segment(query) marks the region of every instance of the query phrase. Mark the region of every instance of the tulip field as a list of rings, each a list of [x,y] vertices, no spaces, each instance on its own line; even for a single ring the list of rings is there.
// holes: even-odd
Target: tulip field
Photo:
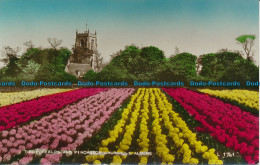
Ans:
[[[259,164],[259,130],[258,101],[259,95],[258,91],[240,90],[217,90],[209,89],[193,90],[186,88],[91,88],[69,89],[45,89],[0,93],[0,164],[111,164],[231,164]]]

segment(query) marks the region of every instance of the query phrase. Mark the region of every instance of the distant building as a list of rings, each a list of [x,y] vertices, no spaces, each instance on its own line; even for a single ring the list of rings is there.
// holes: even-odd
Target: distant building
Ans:
[[[197,76],[199,76],[202,70],[203,66],[202,65],[202,61],[201,63],[203,56],[204,55],[201,55],[197,58],[196,63],[196,72]]]
[[[78,33],[78,31],[76,31],[76,36],[75,45],[72,51],[73,51],[68,61],[67,65],[65,69],[66,72],[75,76],[79,78],[79,77],[83,77],[89,70],[92,70],[96,72],[98,71],[98,64],[99,60],[98,59],[97,40],[97,35],[95,30],[95,33],[90,33],[88,28],[84,33]]]

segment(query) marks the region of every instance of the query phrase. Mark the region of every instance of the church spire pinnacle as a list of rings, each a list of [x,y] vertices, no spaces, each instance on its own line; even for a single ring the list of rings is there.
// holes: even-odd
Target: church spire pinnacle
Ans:
[[[86,31],[88,28],[88,23],[86,19]]]

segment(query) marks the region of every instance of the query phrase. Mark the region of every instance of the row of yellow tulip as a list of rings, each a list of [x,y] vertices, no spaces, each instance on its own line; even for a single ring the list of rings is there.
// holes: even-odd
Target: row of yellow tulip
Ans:
[[[162,157],[162,163],[165,164],[165,163],[172,164],[176,156],[169,153],[170,151],[168,147],[167,146],[167,142],[166,135],[162,133],[162,127],[161,129],[162,122],[162,118],[160,118],[159,110],[158,109],[162,107],[159,104],[157,107],[156,102],[156,98],[154,93],[151,93],[150,98],[150,104],[152,111],[152,115],[153,119],[152,128],[153,133],[155,136],[156,149],[156,153],[161,159]],[[160,89],[150,89],[152,90],[155,92],[156,92]]]
[[[127,152],[132,142],[132,140],[134,133],[136,129],[137,119],[138,121],[140,111],[141,109],[141,101],[145,95],[145,90],[143,89],[142,88],[141,93],[134,104],[135,104],[135,108],[134,106],[133,111],[130,118],[130,122],[125,128],[125,132],[121,141],[119,145],[119,150],[118,148],[117,152]],[[115,155],[114,157],[113,155],[113,160],[111,164],[121,164],[124,158],[125,160],[126,158],[126,156]]]
[[[259,92],[255,91],[244,90],[240,89],[228,90],[215,90],[205,89],[201,89],[200,92],[206,93],[220,98],[237,101],[239,104],[252,108],[256,109],[258,112],[259,108]]]
[[[174,111],[172,106],[168,101],[166,96],[158,89],[139,89],[136,94],[132,97],[128,107],[123,110],[122,117],[112,131],[109,132],[109,137],[102,141],[99,151],[104,152],[109,152],[109,144],[115,144],[118,138],[124,136],[119,144],[117,152],[127,153],[131,145],[136,140],[139,146],[140,152],[147,152],[153,148],[150,147],[155,146],[156,155],[161,158],[163,164],[167,163],[170,164],[174,163],[176,157],[182,160],[182,163],[197,164],[199,163],[199,158],[195,157],[198,155],[205,160],[207,160],[209,164],[224,164],[216,155],[214,149],[210,149],[201,142],[196,139],[196,134],[191,131],[183,120]],[[101,164],[100,160],[104,159],[105,155],[88,155],[86,159],[88,163]],[[127,156],[117,155],[113,157],[112,164],[121,164]],[[147,164],[149,156],[147,155],[139,155],[140,160],[139,164]],[[134,135],[137,131],[138,126],[137,124],[140,120],[138,139],[133,139]],[[169,131],[168,136],[170,139],[163,133],[164,128]],[[154,141],[148,138],[148,137],[154,136]],[[151,120],[152,122],[151,128],[148,127]],[[149,145],[153,143],[156,145]]]
[[[29,91],[14,92],[6,93],[0,93],[0,107],[17,103],[24,101],[30,100],[35,98],[47,95],[64,92],[71,90],[72,89],[60,89],[57,88],[53,89],[40,89]]]
[[[168,101],[166,96],[161,92],[157,89],[156,88],[157,92],[155,94],[158,101],[158,106],[161,113],[161,117],[164,122],[165,127],[169,130],[169,135],[173,140],[175,144],[175,149],[180,151],[179,152],[183,155],[183,159],[182,163],[198,164],[199,160],[195,158],[192,158],[192,151],[190,147],[194,148],[194,149],[197,154],[201,154],[204,159],[208,160],[209,165],[210,164],[222,164],[224,163],[220,160],[219,160],[215,153],[215,149],[208,149],[208,147],[202,144],[202,142],[197,140],[196,135],[196,134],[191,131],[188,127],[186,123],[179,117],[178,113],[175,113],[172,106]]]
[[[149,106],[148,102],[149,98],[149,93],[144,96],[143,107],[144,108],[140,111],[142,112],[141,117],[140,127],[139,132],[140,132],[139,139],[137,139],[137,141],[140,147],[140,152],[148,152],[149,150],[149,140],[148,136],[149,132],[148,123],[147,123],[149,120]],[[139,156],[140,162],[140,164],[147,164],[148,160],[148,156],[144,156]]]

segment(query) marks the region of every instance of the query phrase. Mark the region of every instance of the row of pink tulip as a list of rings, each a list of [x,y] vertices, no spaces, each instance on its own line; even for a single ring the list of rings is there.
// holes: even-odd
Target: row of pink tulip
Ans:
[[[259,148],[258,144],[259,138],[259,117],[255,116],[248,112],[242,110],[236,106],[226,103],[214,98],[185,89],[186,88],[168,89],[166,87],[165,91],[178,102],[182,105],[184,109],[188,111],[195,119],[201,123],[201,127],[196,128],[199,131],[210,133],[216,140],[237,151],[243,156],[248,163],[255,163],[259,161]]]
[[[22,124],[48,113],[51,112],[59,110],[65,106],[72,103],[84,98],[94,95],[102,91],[107,90],[108,89],[102,88],[86,88],[82,89],[79,89],[71,91],[61,93],[45,96],[35,99],[24,102],[19,103],[3,107],[0,108],[0,131],[7,129],[12,128],[20,124]]]
[[[10,162],[10,159],[16,155],[20,155],[24,150],[37,149],[42,149],[66,151],[73,151],[85,141],[88,139],[101,128],[102,124],[111,116],[115,109],[119,108],[123,101],[133,93],[134,89],[126,88],[128,89],[112,89],[84,99],[76,104],[67,107],[55,113],[49,115],[27,125],[9,130],[10,131],[5,130],[0,133],[0,161],[2,157],[2,162],[6,163]],[[41,163],[58,163],[63,156],[60,154],[55,154],[55,156],[51,154],[47,154],[41,159]],[[29,163],[32,159],[31,155],[26,155],[15,164],[23,164],[23,162]]]

